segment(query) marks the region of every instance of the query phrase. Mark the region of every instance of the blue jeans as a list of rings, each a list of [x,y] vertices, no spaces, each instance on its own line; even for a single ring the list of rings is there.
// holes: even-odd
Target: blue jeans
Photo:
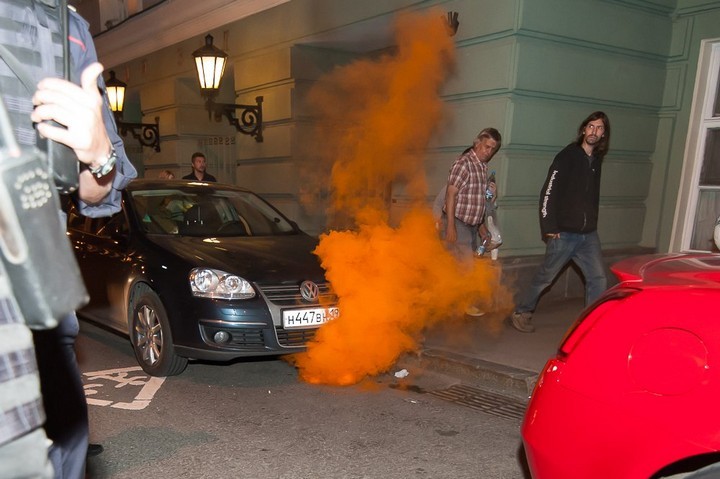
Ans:
[[[607,284],[599,237],[597,232],[582,234],[561,232],[560,238],[548,240],[544,261],[535,275],[528,289],[519,296],[515,310],[519,312],[527,312],[534,311],[542,293],[553,281],[562,268],[572,259],[581,270],[586,282],[585,295],[585,305],[590,304],[605,291]]]

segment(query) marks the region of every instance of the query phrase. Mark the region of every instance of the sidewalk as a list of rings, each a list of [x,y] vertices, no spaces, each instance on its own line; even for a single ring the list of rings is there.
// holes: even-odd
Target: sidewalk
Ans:
[[[525,400],[528,398],[540,372],[549,358],[554,355],[566,331],[573,323],[583,308],[582,297],[540,303],[532,321],[536,328],[534,333],[522,333],[513,328],[499,315],[490,314],[477,318],[468,318],[460,324],[441,325],[426,332],[421,351],[416,356],[404,358],[402,365],[409,370],[421,368],[443,373],[468,382]]]

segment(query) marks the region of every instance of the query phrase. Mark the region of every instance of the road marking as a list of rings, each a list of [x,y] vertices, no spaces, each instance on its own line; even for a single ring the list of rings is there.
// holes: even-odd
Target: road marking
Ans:
[[[136,367],[121,368],[83,373],[87,381],[84,385],[86,399],[88,404],[92,405],[130,410],[141,410],[147,407],[164,381],[165,377],[152,377],[143,372],[141,367]],[[103,395],[100,389],[104,386],[112,386],[114,390],[124,389],[126,397],[128,391],[140,386],[140,390],[131,401],[117,401],[90,396]],[[111,391],[103,396],[113,395]],[[132,374],[139,371],[143,374]]]

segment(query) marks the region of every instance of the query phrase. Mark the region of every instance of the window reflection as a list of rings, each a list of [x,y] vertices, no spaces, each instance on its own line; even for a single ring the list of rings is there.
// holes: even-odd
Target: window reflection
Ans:
[[[715,117],[720,117],[720,81],[718,81],[716,87],[715,98],[712,116]],[[720,78],[720,71],[718,73],[718,78]],[[720,70],[720,66],[719,69]]]
[[[693,250],[704,251],[714,251],[714,246],[713,233],[716,220],[720,214],[720,191],[705,190],[700,192],[697,207],[693,231],[690,248]]]
[[[707,130],[703,162],[700,178],[700,186],[720,186],[720,129],[716,128]]]

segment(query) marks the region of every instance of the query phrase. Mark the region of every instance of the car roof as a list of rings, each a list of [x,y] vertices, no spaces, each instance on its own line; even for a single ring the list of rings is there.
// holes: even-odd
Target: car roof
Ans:
[[[153,190],[157,189],[176,188],[181,188],[184,190],[217,190],[246,192],[253,193],[249,189],[225,183],[220,183],[200,181],[182,180],[174,180],[152,179],[138,178],[131,181],[127,186],[127,191],[133,191],[149,189]]]
[[[173,179],[169,180],[163,179],[134,179],[126,187],[127,192],[148,189],[158,189],[179,188],[190,191],[195,190],[199,191],[206,190],[222,190],[227,191],[252,192],[248,189],[229,184],[212,182],[203,182],[187,180],[179,180]]]

